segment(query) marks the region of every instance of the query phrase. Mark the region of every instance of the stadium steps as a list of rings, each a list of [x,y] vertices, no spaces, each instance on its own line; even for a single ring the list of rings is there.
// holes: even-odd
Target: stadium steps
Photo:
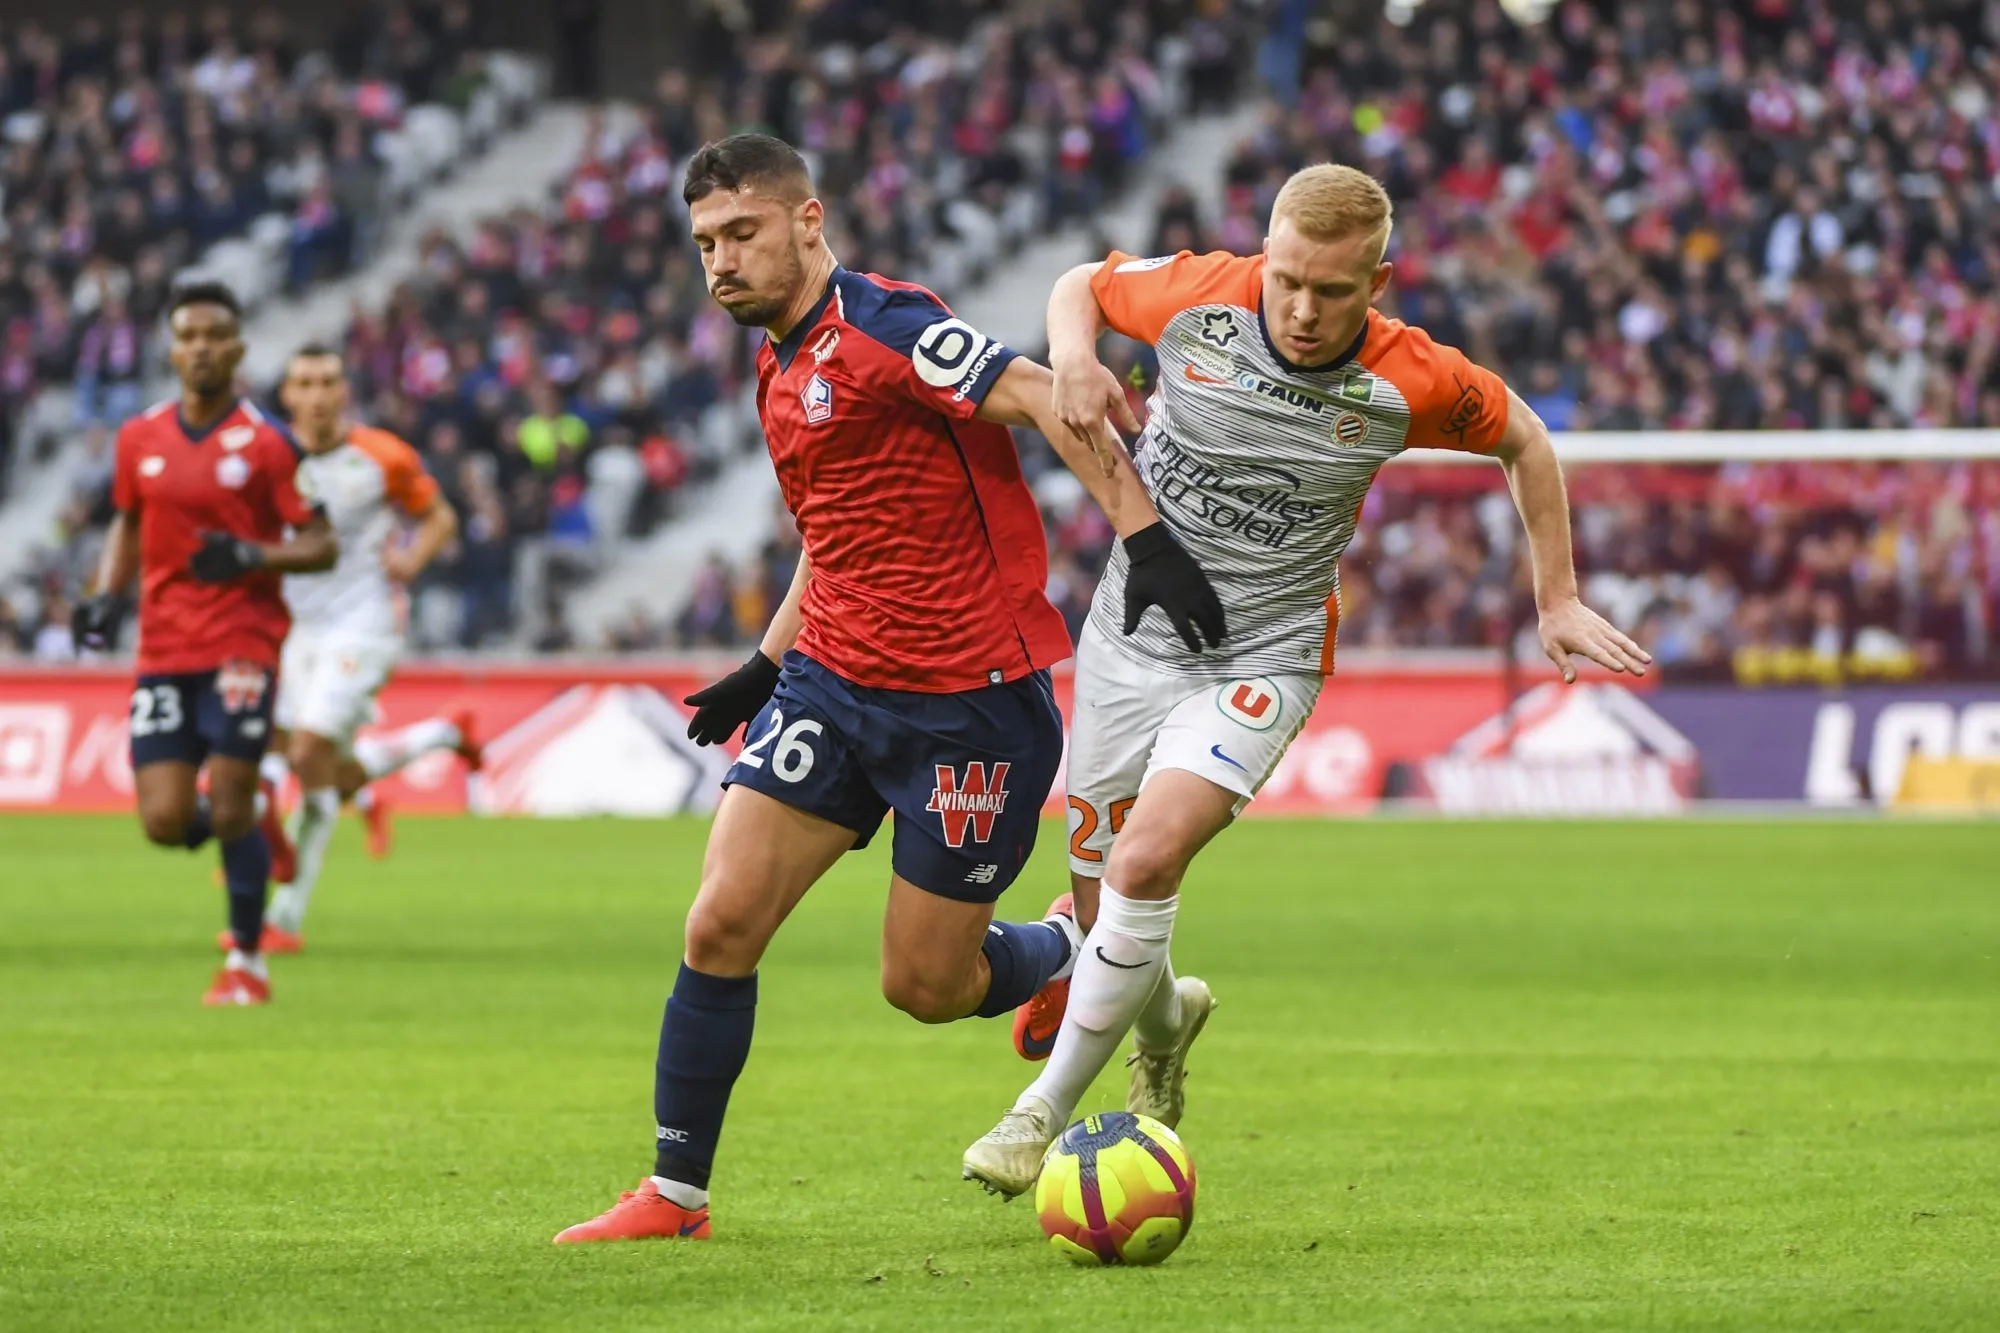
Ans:
[[[615,553],[597,579],[568,596],[565,608],[572,633],[580,644],[595,645],[637,602],[655,616],[675,613],[683,604],[707,556],[720,553],[734,565],[756,553],[771,536],[778,509],[778,489],[769,457],[761,448],[737,457],[711,482],[680,499],[680,516],[648,537]],[[1220,216],[1225,163],[1233,147],[1257,128],[1261,111],[1253,103],[1231,111],[1192,119],[1141,167],[1134,185],[1099,213],[1094,231],[1120,248],[1135,251],[1149,243],[1158,199],[1176,183],[1191,189],[1208,217]],[[1018,348],[1039,350],[1045,342],[1044,317],[1048,292],[1061,272],[1102,255],[1093,251],[1093,229],[1074,224],[1024,248],[986,280],[957,295],[953,309],[971,324]]]
[[[421,236],[438,225],[463,236],[477,219],[520,203],[541,204],[551,187],[574,165],[585,139],[590,114],[582,105],[546,104],[518,129],[502,135],[484,156],[430,192],[389,224],[383,243],[370,265],[337,281],[315,287],[299,299],[273,299],[257,309],[245,323],[245,375],[259,390],[273,382],[290,350],[308,341],[341,341],[353,306],[380,308],[395,285],[417,271]],[[0,508],[0,587],[23,570],[33,549],[50,543],[59,514],[85,464],[77,449],[58,446],[41,462],[23,460]],[[22,434],[24,442],[53,435],[67,442],[75,436],[73,394],[65,385],[43,391]],[[170,377],[149,384],[148,402],[173,393]]]

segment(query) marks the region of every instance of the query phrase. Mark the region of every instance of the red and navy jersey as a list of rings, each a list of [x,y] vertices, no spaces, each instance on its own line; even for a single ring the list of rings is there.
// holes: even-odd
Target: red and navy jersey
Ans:
[[[259,572],[229,583],[210,584],[197,581],[187,568],[205,532],[218,531],[261,543],[282,541],[287,525],[302,525],[318,508],[299,488],[297,474],[302,452],[288,431],[243,399],[203,433],[188,430],[173,399],[129,420],[117,434],[112,503],[139,527],[140,575],[138,672],[145,675],[209,671],[235,659],[275,667],[290,623],[278,573]]]
[[[797,649],[859,686],[936,693],[959,692],[1017,679],[1070,655],[1066,625],[1045,595],[1048,569],[1044,529],[1007,427],[974,418],[979,405],[1016,353],[970,328],[924,288],[836,268],[822,299],[782,342],[760,350],[758,409],[786,502],[798,524],[812,569]]]

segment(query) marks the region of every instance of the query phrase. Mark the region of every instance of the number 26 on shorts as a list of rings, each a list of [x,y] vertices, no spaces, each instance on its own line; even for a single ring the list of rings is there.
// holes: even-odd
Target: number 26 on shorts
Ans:
[[[771,726],[764,735],[746,746],[738,755],[737,762],[751,768],[763,768],[766,762],[765,749],[770,748],[770,771],[781,780],[794,783],[801,781],[810,773],[816,758],[807,740],[825,730],[819,721],[803,718],[786,727],[781,710],[773,709]]]

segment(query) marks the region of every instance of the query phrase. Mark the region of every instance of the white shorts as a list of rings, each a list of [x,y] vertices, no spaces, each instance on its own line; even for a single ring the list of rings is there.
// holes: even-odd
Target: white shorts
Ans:
[[[295,628],[283,647],[275,720],[280,727],[324,736],[346,753],[357,731],[376,716],[374,696],[386,684],[403,647],[398,639],[344,634],[321,634]]]
[[[1192,772],[1239,796],[1233,812],[1239,814],[1269,777],[1315,705],[1325,680],[1318,674],[1293,674],[1212,680],[1173,675],[1138,662],[1105,643],[1100,633],[1086,624],[1079,645],[1074,681],[1073,721],[1067,763],[1070,864],[1074,873],[1099,878],[1115,837],[1146,781],[1160,769]]]

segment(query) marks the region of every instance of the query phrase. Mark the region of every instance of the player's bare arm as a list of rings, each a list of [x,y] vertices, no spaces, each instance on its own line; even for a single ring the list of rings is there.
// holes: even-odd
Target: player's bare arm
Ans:
[[[684,698],[684,702],[695,709],[686,734],[699,745],[721,744],[754,719],[775,690],[781,671],[779,663],[797,641],[803,624],[801,607],[811,573],[809,557],[802,551],[786,596],[775,612],[759,646],[744,664],[720,680]]]
[[[1505,469],[1511,490],[1529,538],[1541,646],[1569,683],[1575,680],[1574,654],[1585,657],[1614,672],[1643,675],[1651,657],[1638,644],[1580,601],[1573,561],[1567,500],[1562,474],[1546,425],[1512,390],[1508,392],[1509,421],[1495,454]]]
[[[440,495],[420,517],[407,543],[392,546],[383,556],[383,571],[391,580],[406,584],[414,582],[458,533],[460,524],[456,510]]]
[[[774,663],[793,647],[802,628],[802,603],[811,575],[810,557],[801,551],[787,594],[775,612],[760,643],[760,651]]]
[[[1040,430],[1106,516],[1119,536],[1125,537],[1161,521],[1120,438],[1102,412],[1080,432],[1058,418],[1052,408],[1053,372],[1023,356],[1010,362],[981,405],[978,417],[1003,424]]]
[[[1052,376],[1052,412],[1071,431],[1087,431],[1091,422],[1103,422],[1107,417],[1129,432],[1138,432],[1140,425],[1116,376],[1097,359],[1097,342],[1108,325],[1090,282],[1103,263],[1093,262],[1077,266],[1063,275],[1053,287],[1046,311]]]

